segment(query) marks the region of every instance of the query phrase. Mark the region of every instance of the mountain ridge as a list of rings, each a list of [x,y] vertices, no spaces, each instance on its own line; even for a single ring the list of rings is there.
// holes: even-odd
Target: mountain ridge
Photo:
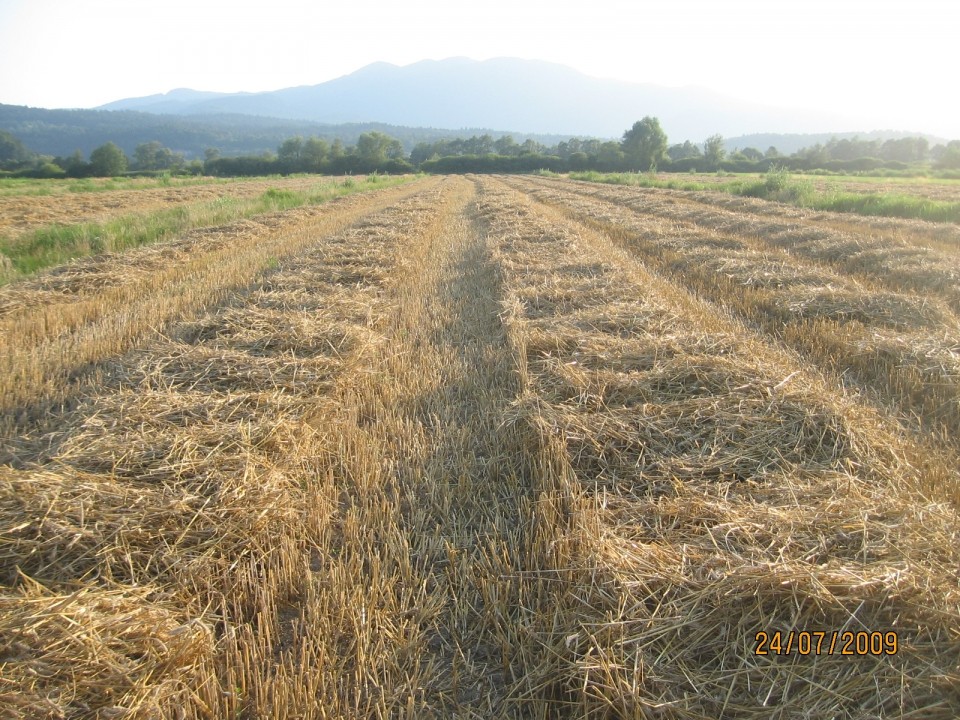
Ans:
[[[671,144],[690,140],[698,144],[711,134],[725,136],[727,149],[753,147],[762,151],[773,144],[784,155],[836,136],[881,139],[922,135],[933,145],[944,140],[926,133],[898,131],[834,131],[848,124],[839,121],[819,132],[798,132],[788,128],[782,111],[743,104],[701,88],[672,88],[595,78],[568,67],[543,61],[502,58],[480,61],[459,57],[442,60],[424,60],[404,66],[379,61],[327,82],[272,91],[229,93],[176,88],[164,93],[118,100],[93,110],[52,110],[0,105],[0,128],[15,134],[29,149],[42,154],[67,156],[78,148],[86,154],[106,141],[114,141],[130,154],[139,143],[157,141],[188,158],[202,157],[206,148],[216,147],[225,155],[274,153],[282,141],[298,134],[353,144],[361,132],[380,131],[398,138],[409,152],[416,143],[488,134],[495,138],[509,133],[521,142],[528,137],[549,146],[572,137],[619,140],[632,124],[646,115],[658,116]]]
[[[459,57],[440,60],[423,60],[404,66],[383,62],[372,63],[346,75],[322,83],[254,93],[213,93],[211,97],[166,97],[126,98],[97,107],[104,110],[125,109],[176,115],[244,114],[336,124],[348,122],[376,122],[409,127],[461,128],[466,127],[513,128],[512,132],[617,138],[637,120],[646,115],[658,116],[671,141],[701,141],[710,135],[738,136],[754,133],[791,133],[824,132],[847,123],[829,114],[775,108],[734,99],[697,86],[671,87],[591,77],[568,66],[543,61],[501,58],[479,61]]]

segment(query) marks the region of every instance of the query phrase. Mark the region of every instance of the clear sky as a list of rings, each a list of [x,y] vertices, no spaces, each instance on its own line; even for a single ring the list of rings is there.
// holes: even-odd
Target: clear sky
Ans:
[[[0,0],[0,102],[52,108],[90,107],[123,98],[165,92],[178,87],[222,91],[257,91],[324,82],[379,60],[403,65],[425,59],[465,56],[480,60],[504,55],[563,63],[591,75],[672,86],[697,85],[737,97],[773,105],[831,111],[849,118],[849,130],[900,129],[960,138],[960,0],[591,0],[577,4],[535,0],[413,0],[388,2],[375,0],[273,0],[251,4],[242,0]]]

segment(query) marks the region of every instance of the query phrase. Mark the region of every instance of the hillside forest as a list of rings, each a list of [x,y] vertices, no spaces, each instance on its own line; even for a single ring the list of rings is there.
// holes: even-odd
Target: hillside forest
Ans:
[[[510,134],[495,138],[490,134],[417,142],[408,152],[401,140],[376,130],[360,133],[354,145],[314,136],[297,135],[284,139],[272,153],[224,155],[219,147],[206,147],[203,158],[190,158],[156,140],[136,144],[131,156],[114,142],[107,142],[85,155],[80,149],[67,156],[46,156],[32,151],[13,134],[0,129],[0,174],[17,177],[109,177],[127,174],[201,174],[217,176],[256,176],[278,174],[311,173],[340,175],[358,173],[521,173],[542,170],[561,172],[594,170],[605,172],[643,172],[659,170],[677,172],[766,172],[772,167],[804,172],[814,171],[872,174],[935,174],[948,177],[960,176],[960,139],[933,145],[923,136],[884,139],[833,138],[784,155],[775,146],[731,148],[718,133],[699,144],[688,141],[671,145],[657,118],[647,116],[625,131],[620,141],[591,138],[571,138],[548,145],[530,137],[518,143]]]

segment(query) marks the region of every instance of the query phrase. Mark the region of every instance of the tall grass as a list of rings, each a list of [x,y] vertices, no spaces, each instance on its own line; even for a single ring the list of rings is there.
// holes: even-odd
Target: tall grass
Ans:
[[[235,203],[226,204],[219,200],[196,209],[200,212],[195,216],[187,206],[165,209],[143,216],[129,215],[102,223],[84,223],[73,225],[53,225],[39,229],[14,242],[0,241],[0,252],[7,257],[18,275],[25,276],[47,267],[63,263],[76,258],[103,252],[117,252],[152,243],[195,226],[200,219],[212,222],[227,221],[235,212]]]
[[[960,223],[960,202],[953,202],[933,200],[900,193],[871,194],[865,195],[854,193],[832,193],[816,200],[812,206],[817,209],[877,216],[907,218],[946,223]]]
[[[651,188],[662,188],[679,190],[725,192],[730,194],[772,200],[810,209],[863,215],[915,219],[944,223],[960,223],[960,202],[929,199],[903,193],[878,192],[874,193],[859,193],[816,189],[810,180],[794,176],[780,168],[772,168],[766,175],[757,180],[736,180],[728,182],[704,183],[686,180],[665,180],[654,176],[629,173],[599,173],[594,171],[569,174],[572,179],[593,182]]]

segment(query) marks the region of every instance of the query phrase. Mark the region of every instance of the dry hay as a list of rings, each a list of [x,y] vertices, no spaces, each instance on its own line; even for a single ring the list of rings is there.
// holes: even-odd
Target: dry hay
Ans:
[[[955,317],[941,306],[925,299],[892,292],[865,292],[852,288],[839,288],[830,286],[795,289],[777,296],[776,300],[788,312],[791,319],[823,318],[842,322],[853,321],[872,326],[876,325],[902,329],[925,328],[931,331],[940,330],[956,323]]]
[[[938,339],[927,335],[915,336],[899,333],[873,331],[874,343],[879,347],[889,347],[896,356],[908,359],[911,365],[924,372],[932,373],[943,382],[960,379],[960,339],[945,334]]]
[[[593,551],[581,571],[583,585],[571,587],[558,614],[565,624],[544,631],[556,655],[551,672],[566,673],[565,698],[578,716],[602,715],[606,707],[626,716],[701,717],[874,717],[900,714],[937,718],[952,718],[960,706],[958,654],[960,643],[954,631],[960,598],[956,584],[957,517],[948,508],[902,500],[851,481],[847,474],[818,474],[813,478],[789,473],[777,484],[726,483],[703,487],[685,481],[657,495],[625,499],[605,493],[585,500],[581,528]],[[833,631],[898,632],[897,655],[856,657],[755,654],[757,632],[791,632],[824,631],[829,646]]]
[[[214,392],[222,394],[274,392],[307,386],[314,392],[322,392],[332,374],[341,365],[335,356],[331,358],[315,357],[322,353],[333,354],[337,351],[328,338],[319,339],[308,338],[318,342],[314,354],[292,341],[285,352],[282,340],[273,345],[269,339],[260,340],[260,345],[236,350],[216,345],[198,350],[175,346],[168,348],[166,357],[154,361],[154,367],[146,371],[142,377],[136,372],[130,378],[134,383],[156,385],[172,390],[191,392]],[[329,337],[343,345],[343,339],[332,332]],[[297,350],[303,353],[298,358]]]
[[[0,287],[0,317],[32,307],[65,301],[77,296],[127,284],[199,253],[213,252],[233,243],[248,242],[264,231],[266,224],[253,220],[241,220],[224,226],[208,227],[194,230],[162,243],[117,253],[103,253],[78,259],[46,270],[7,286]]]
[[[737,294],[727,292],[730,283],[747,289],[739,303],[747,314],[761,308],[772,317],[787,322],[816,318],[833,320],[839,323],[852,322],[906,329],[925,328],[934,331],[957,325],[957,317],[948,305],[939,299],[904,291],[896,292],[864,286],[852,279],[828,271],[799,266],[788,257],[772,257],[752,251],[718,254],[702,251],[700,242],[674,243],[675,256],[665,267],[691,279],[691,284],[701,287],[716,286],[715,296],[737,303]]]
[[[573,413],[562,406],[555,412],[538,411],[537,417],[543,422],[542,432],[556,431],[564,438],[574,471],[595,483],[625,485],[625,492],[639,492],[676,479],[752,480],[765,481],[772,476],[776,478],[791,470],[842,468],[850,456],[849,441],[839,418],[814,414],[802,403],[758,397],[693,398],[671,403],[644,402],[642,394],[631,395],[632,385],[611,389],[610,398],[599,398],[604,407],[595,413],[578,407]]]
[[[212,687],[190,682],[195,678],[209,678],[214,651],[213,631],[207,624],[190,618],[155,587],[105,589],[85,587],[70,591],[55,592],[34,581],[25,579],[15,593],[0,595],[0,661],[4,670],[0,678],[0,702],[12,716],[54,720],[72,717],[123,718],[142,717],[193,717],[211,701]]]
[[[70,301],[108,289],[150,280],[151,275],[177,264],[195,262],[198,255],[213,253],[228,247],[242,248],[246,245],[261,242],[266,233],[295,228],[307,219],[349,211],[370,203],[371,193],[358,193],[333,199],[319,206],[307,206],[235,221],[226,224],[193,229],[158,243],[117,253],[104,253],[77,259],[0,288],[0,317],[41,306]],[[350,241],[349,235],[340,242]]]
[[[926,292],[890,291],[764,245],[719,251],[712,243],[716,233],[685,222],[679,226],[649,216],[649,207],[638,213],[576,193],[565,192],[553,182],[550,188],[536,191],[535,196],[605,234],[660,271],[718,305],[733,310],[746,321],[787,344],[847,382],[867,389],[881,404],[900,408],[906,427],[936,430],[939,445],[955,445],[957,379],[947,374],[916,372],[909,347],[903,344],[900,357],[891,345],[869,347],[875,336],[872,331],[894,329],[924,346],[950,344],[957,333],[960,321],[948,301]],[[823,228],[805,228],[810,237],[830,236]],[[540,273],[523,292],[534,295]],[[530,182],[510,181],[525,190]],[[803,228],[791,232],[799,237]]]
[[[939,286],[915,286],[924,290],[924,296],[873,288],[823,266],[808,263],[792,255],[805,241],[828,242],[834,257],[816,257],[815,260],[834,260],[847,257],[868,240],[857,237],[838,242],[837,233],[816,228],[792,228],[776,237],[788,239],[772,243],[782,249],[761,246],[753,249],[745,238],[756,233],[738,216],[724,213],[722,222],[705,223],[701,215],[710,211],[698,208],[692,217],[648,218],[651,210],[648,204],[630,203],[626,206],[640,212],[634,213],[602,201],[598,202],[570,192],[540,190],[531,194],[547,202],[560,204],[565,210],[601,225],[602,230],[629,231],[628,243],[646,258],[657,259],[668,268],[689,276],[697,286],[708,287],[714,274],[746,288],[763,289],[770,311],[786,320],[795,312],[797,318],[821,317],[842,321],[851,320],[905,328],[922,326],[937,328],[956,324],[956,318],[947,305],[929,297],[929,292]],[[926,268],[933,268],[929,252],[907,247],[902,254],[904,262],[918,255],[924,255]],[[955,287],[960,276],[941,277],[945,268],[940,266],[940,284]],[[900,254],[897,249],[888,247],[883,250],[891,261]],[[728,297],[727,287],[720,287],[725,301],[737,299]]]
[[[249,456],[250,448],[284,448],[285,425],[278,420],[296,411],[298,403],[284,398],[283,393],[233,393],[211,388],[173,387],[168,390],[154,391],[140,388],[116,392],[100,399],[90,407],[80,407],[81,421],[57,446],[57,460],[86,471],[108,473],[115,476],[146,481],[218,478],[221,474],[240,473],[258,466],[257,455]],[[185,384],[195,385],[191,377]]]
[[[744,198],[730,198],[714,193],[692,193],[657,189],[599,187],[537,179],[537,183],[625,206],[642,215],[653,216],[661,222],[681,222],[712,230],[726,238],[757,243],[762,247],[777,247],[799,259],[831,264],[842,272],[857,275],[891,287],[941,295],[955,310],[960,309],[960,261],[956,253],[923,246],[924,238],[956,248],[960,245],[960,230],[955,226],[917,221],[858,217],[854,220],[848,215],[827,213],[812,217],[809,212],[767,201]],[[815,220],[821,216],[829,219],[825,225]]]
[[[924,418],[931,426],[946,434],[945,442],[956,441],[956,430],[960,425],[960,336],[956,333],[944,332],[938,336],[915,332],[892,332],[887,330],[871,328],[854,344],[857,362],[881,365],[895,365],[897,372],[893,379],[900,394],[909,399],[923,412]]]
[[[381,289],[377,286],[352,284],[337,285],[330,271],[311,268],[298,268],[296,272],[284,269],[269,275],[248,297],[248,303],[265,311],[269,309],[285,314],[295,313],[307,318],[315,319],[321,315],[329,323],[369,323],[369,309],[376,301]]]
[[[676,315],[643,313],[640,301],[627,323],[616,323],[617,304],[612,304],[609,323],[579,324],[579,336],[565,347],[536,345],[536,334],[527,345],[527,368],[537,379],[538,395],[549,403],[524,412],[535,415],[543,433],[558,433],[565,441],[573,468],[582,476],[613,483],[626,476],[641,486],[653,486],[670,478],[761,479],[793,470],[839,470],[849,459],[853,440],[843,417],[796,389],[789,378],[771,377],[768,369],[743,357],[732,336],[698,337],[686,349],[673,334],[661,349],[660,329],[683,324]],[[647,351],[624,369],[624,359],[641,346]],[[619,352],[612,338],[626,338],[626,355]],[[692,351],[698,346],[711,348],[715,354],[699,356]],[[603,351],[594,346],[594,337],[603,338]],[[537,328],[540,338],[548,337],[544,329]],[[613,359],[607,363],[596,361],[600,357]]]
[[[5,664],[0,693],[17,697],[19,711],[31,717],[224,717],[271,706],[275,680],[288,672],[287,684],[298,686],[318,660],[308,653],[303,669],[291,669],[283,652],[292,638],[288,606],[306,592],[311,569],[323,563],[317,552],[337,501],[330,484],[331,446],[314,425],[320,395],[328,390],[337,372],[381,338],[366,326],[383,312],[384,289],[376,279],[365,285],[330,283],[338,257],[355,269],[392,263],[404,236],[397,228],[369,239],[353,231],[317,240],[316,246],[202,318],[170,328],[169,335],[106,365],[100,386],[72,410],[59,416],[56,430],[34,441],[20,440],[19,470],[0,470],[0,557],[4,634],[13,643],[1,650]],[[421,225],[430,219],[430,205],[417,198],[382,212],[382,223],[413,213]],[[294,297],[310,297],[307,306],[291,305],[276,284],[289,286]],[[368,246],[358,254],[350,243]]]
[[[810,268],[798,267],[791,263],[782,259],[760,258],[735,254],[718,254],[704,253],[697,258],[704,268],[716,274],[724,276],[741,285],[749,287],[776,289],[804,286],[827,285],[830,281],[830,275]],[[665,247],[676,247],[681,241],[679,239],[673,243],[664,242]]]
[[[314,526],[305,524],[299,485],[277,472],[249,472],[244,482],[231,475],[207,478],[208,486],[150,482],[62,468],[15,474],[5,471],[0,487],[4,588],[0,595],[4,671],[0,690],[25,717],[205,717],[225,699],[214,671],[226,661],[218,641],[226,624],[254,622],[267,634],[273,607],[298,593],[304,572],[303,545]]]
[[[161,583],[160,587],[185,613],[199,614],[212,603],[226,603],[241,617],[255,607],[254,600],[266,589],[289,595],[297,585],[295,570],[284,570],[278,559],[294,551],[303,540],[301,511],[293,504],[300,486],[278,470],[250,467],[246,486],[226,467],[201,479],[160,482],[145,478],[127,479],[62,467],[38,472],[4,471],[2,509],[5,524],[3,562],[5,584],[18,587],[23,581],[20,573],[42,582],[63,587],[81,587],[120,583],[125,587]],[[222,600],[222,588],[234,587],[235,595]]]
[[[960,265],[949,255],[911,246],[905,243],[895,243],[808,228],[771,232],[763,237],[766,241],[793,254],[813,260],[833,264],[843,271],[868,277],[894,287],[942,295],[956,311],[960,306]]]
[[[170,328],[167,337],[112,363],[101,387],[44,438],[45,448],[0,471],[0,663],[0,692],[23,716],[178,717],[913,717],[950,718],[960,713],[958,527],[955,509],[912,490],[925,461],[886,419],[830,386],[818,372],[637,263],[608,242],[484,178],[477,227],[488,231],[493,259],[459,212],[467,196],[413,198],[365,224],[369,232],[324,238],[206,315]],[[897,629],[902,647],[896,657],[755,656],[756,631]],[[945,364],[952,345],[922,350]],[[103,677],[114,683],[115,696],[103,695]],[[451,248],[448,231],[471,252]]]
[[[189,208],[204,203],[215,203],[220,200],[240,200],[259,197],[266,191],[279,188],[303,192],[338,183],[336,179],[314,177],[204,181],[200,183],[193,182],[184,187],[154,187],[88,192],[71,191],[69,183],[47,185],[46,189],[52,191],[50,195],[19,195],[15,192],[4,194],[0,210],[0,233],[15,239],[32,230],[51,225],[65,225],[83,222],[102,222],[122,216],[132,217],[171,207]],[[124,184],[136,183],[128,178]],[[157,181],[146,179],[147,183]]]
[[[754,198],[699,191],[694,192],[666,190],[684,204],[691,200],[709,207],[720,208],[734,212],[778,220],[784,219],[805,224],[817,224],[827,229],[856,228],[858,232],[895,241],[907,239],[912,243],[921,244],[928,243],[956,247],[960,246],[960,229],[954,224],[902,218],[859,215],[852,217],[850,213],[843,213],[795,207],[789,204]],[[873,186],[865,189],[875,192],[880,188]],[[898,191],[902,188],[898,184],[891,187]]]
[[[623,338],[650,334],[653,328],[668,329],[675,318],[675,314],[664,307],[650,307],[640,302],[611,298],[612,293],[607,293],[608,302],[602,305],[590,306],[585,303],[575,308],[566,319],[587,334],[602,334]]]
[[[284,355],[295,358],[317,358],[321,355],[345,356],[368,340],[369,331],[357,325],[367,321],[371,304],[377,300],[375,291],[327,293],[307,292],[305,288],[299,293],[294,289],[288,292],[257,291],[247,306],[229,308],[183,325],[177,338],[188,345],[204,343],[209,346],[243,353],[254,357],[282,359]],[[169,354],[177,355],[174,345]]]
[[[903,440],[872,413],[831,391],[806,369],[791,370],[790,361],[623,259],[599,236],[581,235],[579,251],[618,269],[601,281],[636,297],[634,317],[651,319],[648,330],[634,323],[625,334],[617,327],[579,322],[581,313],[603,315],[600,304],[548,318],[525,317],[517,293],[536,293],[536,279],[580,259],[567,238],[569,227],[544,216],[526,220],[569,254],[555,262],[509,242],[497,245],[506,258],[507,321],[511,339],[525,355],[529,394],[516,405],[513,421],[533,427],[545,446],[563,453],[545,486],[563,509],[539,551],[542,562],[557,561],[553,600],[532,631],[542,647],[526,681],[529,693],[546,695],[558,711],[574,717],[872,717],[897,714],[947,719],[960,711],[958,540],[960,529],[955,510],[904,490],[904,480],[919,471],[906,461]],[[898,631],[900,647],[896,656],[756,656],[757,631]],[[512,235],[502,217],[513,217],[521,198],[502,194],[490,198],[487,214],[494,238]],[[611,305],[611,316],[627,317],[619,295]]]
[[[661,363],[686,356],[719,358],[738,351],[740,343],[735,335],[709,334],[679,330],[673,322],[674,314],[661,314],[662,324],[656,326],[648,313],[644,321],[643,330],[656,327],[657,344],[651,345],[648,332],[637,332],[632,335],[609,331],[623,328],[624,319],[615,327],[605,326],[602,330],[597,321],[605,320],[602,316],[594,320],[589,313],[585,319],[579,312],[570,318],[558,318],[547,324],[526,321],[511,308],[511,321],[523,337],[528,356],[544,358],[558,353],[570,358],[567,362],[581,369],[625,373],[649,370]],[[634,311],[627,316],[631,320],[641,321],[644,315],[635,304]],[[590,334],[589,342],[584,342],[584,331]]]
[[[301,220],[217,251],[191,256],[129,284],[77,298],[75,302],[46,304],[0,319],[0,335],[17,342],[1,345],[0,362],[6,371],[0,374],[0,403],[8,411],[0,414],[0,425],[7,434],[39,431],[48,426],[49,409],[75,403],[82,393],[78,388],[98,366],[144,342],[182,320],[199,316],[205,309],[227,301],[246,290],[256,290],[259,281],[278,268],[289,268],[291,259],[312,248],[319,237],[326,240],[348,228],[357,219],[387,207],[405,197],[415,197],[418,188],[385,189],[370,196],[351,196],[318,208],[302,209],[270,218],[260,217],[261,222]],[[368,243],[375,251],[368,256],[372,263],[398,236],[388,235],[380,242]],[[342,240],[331,239],[332,246],[342,249]],[[378,287],[363,287],[370,298]],[[426,181],[420,193],[439,181]],[[335,285],[346,291],[357,285]],[[301,267],[298,271],[309,275],[309,268]],[[318,286],[313,305],[322,293]],[[369,303],[364,314],[368,322]],[[356,308],[363,300],[350,303]]]
[[[517,296],[524,308],[524,315],[530,319],[545,318],[568,314],[572,309],[592,305],[604,305],[613,287],[600,284],[588,278],[579,283],[571,275],[551,279],[546,282],[518,291]]]
[[[537,182],[543,186],[574,188],[579,192],[593,196],[613,198],[622,203],[629,202],[656,206],[657,210],[670,209],[684,209],[692,213],[695,203],[716,214],[731,214],[755,217],[757,223],[783,223],[809,229],[813,225],[826,231],[851,232],[887,243],[926,246],[945,249],[949,256],[960,246],[960,229],[954,224],[811,210],[773,201],[715,192],[694,191],[602,185],[594,183],[536,178]],[[706,175],[697,181],[709,180]]]

